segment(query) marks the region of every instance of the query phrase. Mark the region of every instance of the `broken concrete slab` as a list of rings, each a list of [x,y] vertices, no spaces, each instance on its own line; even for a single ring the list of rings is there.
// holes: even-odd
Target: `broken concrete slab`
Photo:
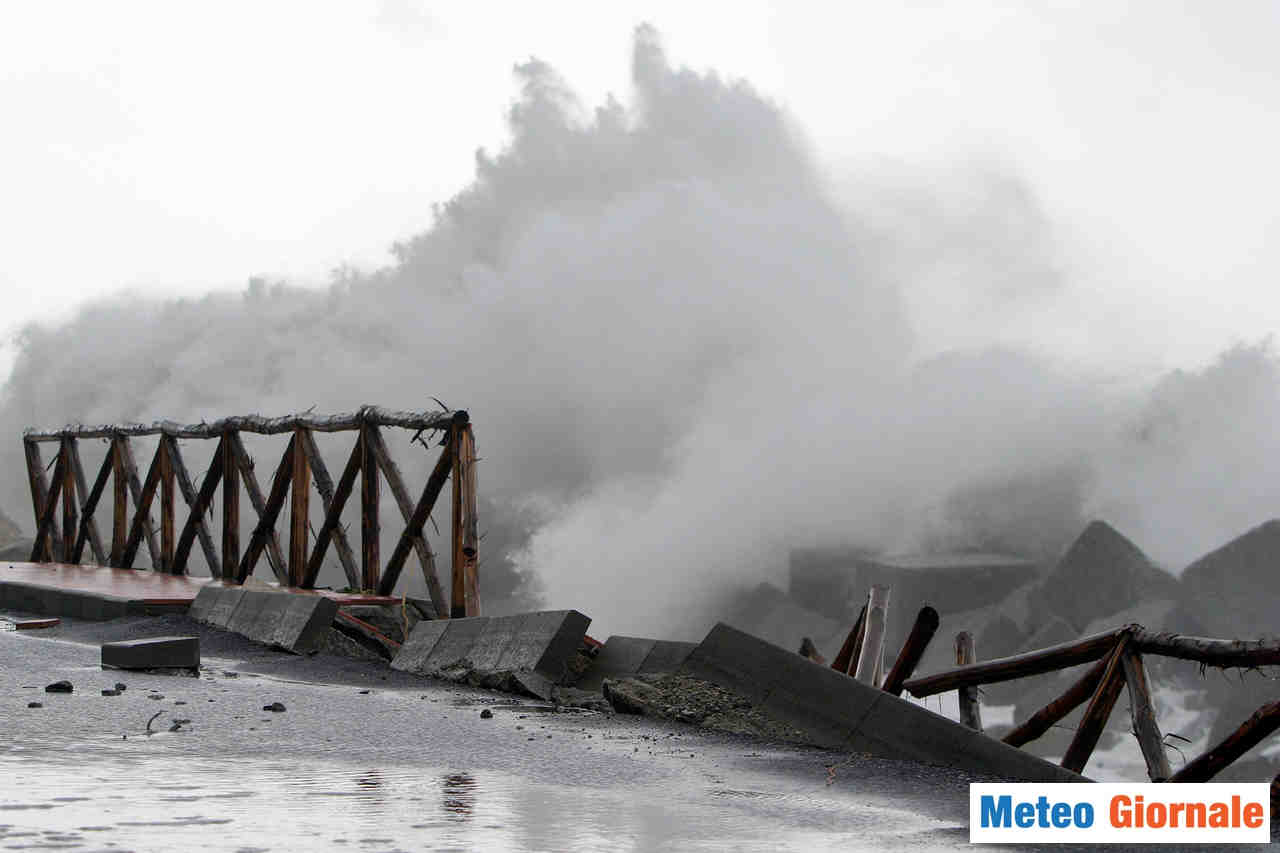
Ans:
[[[192,604],[189,613],[195,621],[227,630],[232,616],[245,592],[245,588],[238,586],[226,586],[218,584],[210,584],[200,590]]]
[[[585,673],[574,686],[581,690],[601,691],[604,679],[620,679],[631,675],[668,673],[677,671],[697,645],[696,643],[621,636],[613,635],[606,641]]]
[[[643,674],[669,673],[678,671],[698,644],[694,642],[658,640],[640,666],[637,672]]]
[[[437,644],[443,636],[452,620],[423,620],[415,626],[390,665],[394,669],[410,672],[425,673],[427,660]]]
[[[338,604],[333,600],[317,594],[270,589],[247,589],[242,587],[211,584],[201,589],[192,605],[192,616],[196,621],[236,633],[257,642],[304,655],[319,650],[324,646],[327,632],[338,611]]]
[[[721,623],[717,624],[680,669],[682,673],[728,689],[761,707],[769,716],[802,731],[812,743],[830,748],[862,751],[889,758],[909,759],[1013,779],[1056,782],[1081,781],[1082,777],[974,731],[911,702],[889,694]]]
[[[199,637],[191,636],[170,636],[108,643],[101,645],[101,666],[118,669],[198,668],[200,663]]]

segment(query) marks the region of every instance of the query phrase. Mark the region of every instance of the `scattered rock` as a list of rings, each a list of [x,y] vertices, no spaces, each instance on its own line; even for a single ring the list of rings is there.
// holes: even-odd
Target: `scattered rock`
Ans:
[[[491,710],[486,708],[481,711],[480,716],[481,719],[489,719],[493,718],[493,714]]]
[[[262,710],[273,712],[283,712],[287,710],[283,703],[277,701],[267,705],[263,706]]]
[[[114,686],[115,690],[123,692],[127,689],[127,685],[123,683],[117,682]]]
[[[73,693],[73,686],[71,682],[66,680],[61,680],[48,685],[44,688],[46,693]]]
[[[619,679],[606,679],[603,686],[604,695],[617,711],[675,720],[737,734],[749,734],[775,739],[806,743],[810,742],[803,732],[773,718],[739,695],[704,681],[686,676],[671,674],[655,674]]]
[[[101,690],[101,696],[120,696],[120,691],[115,689],[105,689]]]
[[[163,694],[158,694],[152,693],[154,694],[149,694],[147,698],[151,700],[162,700],[165,698]]]
[[[42,708],[43,704],[37,701],[33,701],[28,703],[27,708]]]
[[[364,695],[368,694],[372,691],[365,689],[359,691],[359,694]]]

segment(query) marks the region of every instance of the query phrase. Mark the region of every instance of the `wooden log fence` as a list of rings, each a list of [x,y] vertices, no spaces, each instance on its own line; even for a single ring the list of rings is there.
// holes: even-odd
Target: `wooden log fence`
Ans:
[[[241,583],[252,576],[264,554],[275,579],[284,587],[313,588],[331,544],[351,589],[388,596],[394,590],[410,553],[416,554],[434,608],[441,618],[479,615],[476,450],[469,414],[462,410],[415,414],[366,405],[354,413],[320,416],[308,413],[271,419],[251,414],[188,426],[171,422],[68,427],[52,431],[28,430],[22,435],[37,533],[29,558],[34,562],[82,563],[86,546],[97,565],[131,569],[144,542],[155,571],[186,575],[193,545],[198,541],[212,576],[226,583]],[[414,439],[443,433],[440,455],[416,504],[380,431],[383,426],[415,431]],[[423,532],[446,482],[453,482],[450,535],[452,578],[447,595],[438,578],[435,557]],[[291,436],[264,495],[251,457],[240,434]],[[346,432],[358,434],[349,459],[335,485],[312,434]],[[405,525],[388,560],[382,561],[379,498],[385,478]],[[182,455],[179,439],[217,440],[211,465],[197,488]],[[77,444],[82,439],[106,439],[107,453],[89,489]],[[340,518],[359,478],[361,532],[359,562]],[[140,479],[130,439],[159,436],[145,479]],[[106,547],[94,519],[99,503],[109,491],[112,505],[111,545]],[[244,491],[257,518],[246,543],[241,542],[240,492]],[[221,541],[216,544],[205,517],[216,514],[217,492],[221,491]],[[321,523],[317,531],[310,525],[312,487],[320,496]],[[50,475],[41,455],[41,443],[58,443]],[[286,549],[276,530],[288,497]],[[179,494],[189,510],[184,523],[178,528],[175,508]],[[158,537],[152,507],[158,507]]]

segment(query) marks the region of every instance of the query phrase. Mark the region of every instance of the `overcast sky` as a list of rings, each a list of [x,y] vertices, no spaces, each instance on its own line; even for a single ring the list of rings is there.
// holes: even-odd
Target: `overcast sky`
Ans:
[[[354,0],[344,3],[13,2],[0,7],[0,270],[5,338],[26,321],[56,322],[83,300],[124,288],[171,294],[240,287],[254,273],[320,283],[341,262],[370,266],[388,261],[388,244],[427,227],[432,203],[445,200],[468,181],[476,148],[502,145],[504,110],[514,96],[511,65],[533,55],[554,64],[590,108],[611,92],[626,94],[632,27],[647,20],[662,32],[672,61],[745,79],[786,108],[836,180],[991,162],[1025,180],[1066,245],[1074,293],[1099,305],[1095,315],[1113,341],[1130,336],[1146,357],[1168,365],[1201,361],[1233,340],[1258,338],[1280,327],[1280,210],[1275,151],[1280,150],[1280,5],[1273,2],[1199,3],[732,3],[433,4],[414,0]],[[0,351],[0,376],[13,355]],[[1095,331],[1076,329],[1075,344]]]

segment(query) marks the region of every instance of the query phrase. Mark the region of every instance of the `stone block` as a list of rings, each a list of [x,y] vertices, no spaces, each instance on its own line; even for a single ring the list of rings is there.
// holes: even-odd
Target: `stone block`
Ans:
[[[101,666],[121,669],[190,668],[198,668],[200,662],[199,639],[193,636],[172,636],[107,643],[101,646]]]

